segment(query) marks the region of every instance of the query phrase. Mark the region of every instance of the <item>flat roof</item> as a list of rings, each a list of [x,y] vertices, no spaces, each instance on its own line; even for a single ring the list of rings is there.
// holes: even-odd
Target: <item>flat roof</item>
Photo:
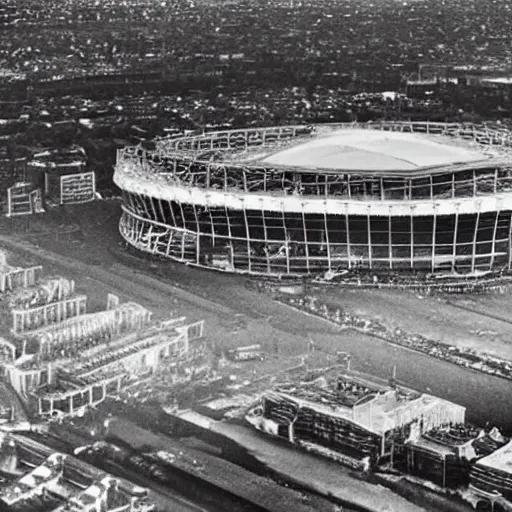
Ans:
[[[356,171],[414,171],[418,169],[472,163],[489,159],[477,148],[472,148],[469,144],[453,143],[449,138],[422,134],[362,129],[340,129],[285,149],[276,151],[259,159],[262,164],[305,168]]]
[[[307,407],[331,416],[347,419],[358,424],[367,430],[380,435],[402,424],[402,418],[417,419],[428,411],[443,404],[452,410],[459,409],[464,409],[464,407],[434,396],[426,394],[414,394],[408,395],[391,389],[377,394],[362,394],[358,403],[335,403],[325,391],[321,389],[310,388],[308,393],[304,393],[304,387],[297,386],[297,388],[284,391],[278,387],[274,392],[270,392],[265,395],[271,399],[285,399],[290,400],[303,407]],[[360,406],[364,406],[371,403],[366,412],[360,410]]]
[[[488,468],[497,470],[502,471],[506,473],[512,474],[512,441],[487,456],[479,460],[476,464],[480,466],[484,466]]]

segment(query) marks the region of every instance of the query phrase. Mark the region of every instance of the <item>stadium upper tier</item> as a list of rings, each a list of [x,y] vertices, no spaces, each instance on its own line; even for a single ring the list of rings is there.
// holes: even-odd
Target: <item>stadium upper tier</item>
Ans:
[[[154,184],[158,189],[154,194],[166,200],[165,192],[178,187],[204,189],[214,192],[242,192],[246,194],[317,196],[354,200],[403,200],[468,197],[512,191],[512,135],[507,130],[455,124],[389,122],[391,123],[280,127],[226,131],[173,139],[158,139],[152,151],[139,146],[126,148],[118,151],[116,181],[122,188],[134,189],[134,184]]]

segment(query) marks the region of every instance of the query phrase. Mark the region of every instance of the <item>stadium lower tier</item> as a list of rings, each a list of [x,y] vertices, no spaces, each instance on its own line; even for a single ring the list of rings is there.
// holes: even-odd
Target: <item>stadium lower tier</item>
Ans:
[[[229,271],[271,275],[293,275],[316,274],[347,269],[376,270],[405,270],[446,273],[453,272],[468,274],[510,268],[511,226],[511,211],[431,216],[355,216],[228,209],[223,207],[214,208],[154,199],[139,195],[125,193],[123,211],[120,223],[120,233],[127,242],[140,250],[195,265]]]

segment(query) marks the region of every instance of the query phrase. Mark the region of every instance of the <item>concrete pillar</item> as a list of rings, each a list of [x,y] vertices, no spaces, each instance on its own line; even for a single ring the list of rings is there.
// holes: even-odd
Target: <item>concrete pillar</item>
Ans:
[[[246,243],[247,247],[248,265],[248,271],[250,272],[252,271],[251,252],[250,239],[251,241],[250,234],[249,225],[244,200],[240,199],[242,207],[243,214],[245,227],[246,229]]]
[[[349,203],[345,203],[345,227],[346,231],[347,251],[347,255],[348,269],[351,269],[351,257],[350,238],[349,217]]]
[[[229,244],[231,248],[230,253],[230,262],[233,269],[235,268],[234,253],[234,247],[232,237],[232,233],[230,220],[228,211],[227,206],[225,206],[226,222],[228,230]]]
[[[497,233],[498,222],[500,214],[501,209],[498,209],[495,215],[495,221],[493,230],[492,241],[491,251],[490,268],[491,269],[493,268],[495,260],[496,235]]]
[[[414,212],[416,207],[413,205],[412,207],[411,205],[410,224],[410,267],[414,269]]]
[[[307,231],[306,221],[305,214],[305,203],[303,202],[302,201],[301,206],[302,224],[303,228],[304,246],[305,250],[306,264],[307,268],[307,272],[310,273],[310,262],[309,249]]]
[[[478,209],[475,224],[474,234],[473,238],[472,249],[471,272],[474,274],[476,261],[477,243],[478,230],[480,217],[480,205],[478,205]]]
[[[225,165],[223,166],[222,166],[224,173],[223,179],[224,177],[224,184],[223,189],[226,193],[228,190],[228,184],[227,169]]]
[[[290,267],[289,254],[290,250],[289,245],[289,240],[287,228],[286,224],[284,207],[284,203],[282,203],[282,207],[281,211],[282,217],[282,221],[283,227],[286,246],[285,254],[286,258],[286,264],[287,274],[291,273],[290,272]]]
[[[201,236],[200,231],[200,226],[196,208],[195,204],[192,204],[192,205],[194,216],[196,227],[196,264],[200,264],[200,240]]]
[[[327,250],[328,265],[328,269],[331,270],[332,267],[331,252],[329,234],[327,219],[327,203],[328,202],[324,201],[324,224],[325,238]]]
[[[371,269],[373,268],[372,253],[372,246],[371,239],[372,241],[371,232],[371,227],[370,210],[371,206],[367,206],[367,224],[368,246],[368,256],[369,268]]]
[[[7,199],[8,211],[7,215],[9,218],[12,214],[13,213],[12,208],[12,188],[8,188],[7,191]]]
[[[508,250],[509,254],[508,265],[508,270],[511,270],[512,266],[512,212],[510,215],[509,223]]]
[[[393,267],[393,263],[392,242],[392,206],[389,207],[388,224],[388,242],[389,264],[389,268],[392,269]]]
[[[168,203],[171,215],[173,224],[175,227],[179,227],[178,226],[174,212],[172,204],[172,201],[167,201]]]
[[[437,205],[434,205],[433,221],[432,234],[432,244],[431,265],[431,271],[434,272],[435,268],[435,258],[436,250],[435,252],[436,242],[436,238],[437,216]]]
[[[454,269],[456,265],[457,253],[457,240],[458,232],[459,210],[459,204],[456,204],[455,220],[454,233],[453,244],[452,261],[452,265]]]
[[[213,217],[211,213],[211,209],[208,204],[207,208],[210,220],[211,237],[212,241],[212,246],[215,247],[215,237],[216,239],[215,230],[214,221]],[[208,168],[208,177],[210,172]]]

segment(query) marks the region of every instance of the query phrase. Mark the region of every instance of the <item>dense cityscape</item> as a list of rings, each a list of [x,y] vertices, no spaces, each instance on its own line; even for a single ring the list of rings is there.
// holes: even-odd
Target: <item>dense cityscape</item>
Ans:
[[[512,230],[512,4],[507,0],[64,0],[4,0],[0,12],[0,510],[27,512],[314,511],[329,512],[512,511],[512,415],[508,406],[512,379],[511,319]]]

